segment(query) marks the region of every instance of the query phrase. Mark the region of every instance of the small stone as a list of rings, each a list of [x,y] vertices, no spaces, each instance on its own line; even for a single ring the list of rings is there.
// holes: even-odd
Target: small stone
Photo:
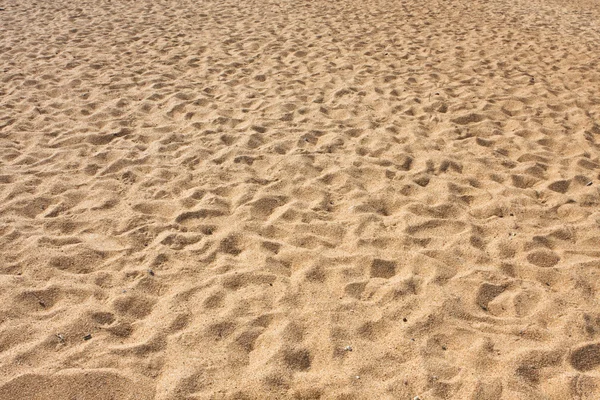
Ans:
[[[148,269],[148,273],[152,276],[155,276],[155,274],[153,270],[152,269]]]
[[[586,186],[590,186],[594,183],[591,181],[587,183]]]
[[[354,349],[352,347],[348,345],[348,346],[345,347],[344,350],[350,352]]]
[[[89,334],[83,337],[85,338],[82,338],[86,341],[90,340],[91,338],[92,340],[92,336],[93,335]]]

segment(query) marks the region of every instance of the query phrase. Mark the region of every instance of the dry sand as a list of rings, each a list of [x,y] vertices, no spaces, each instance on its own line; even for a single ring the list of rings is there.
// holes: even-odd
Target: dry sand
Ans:
[[[553,0],[259,1],[95,1],[3,0],[0,17],[0,399],[414,399],[598,399],[600,395],[600,23],[598,1],[575,2],[566,7]]]

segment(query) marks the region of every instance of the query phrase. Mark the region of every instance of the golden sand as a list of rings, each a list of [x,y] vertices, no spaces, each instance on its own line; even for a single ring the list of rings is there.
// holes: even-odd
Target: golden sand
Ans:
[[[596,0],[574,2],[514,0],[279,1],[189,0],[93,1],[3,0],[0,15],[0,400],[192,399],[599,399],[600,387],[600,6]]]

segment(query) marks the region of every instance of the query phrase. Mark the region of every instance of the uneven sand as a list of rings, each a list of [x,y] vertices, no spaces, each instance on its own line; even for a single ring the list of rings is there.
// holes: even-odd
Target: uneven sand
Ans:
[[[600,393],[600,8],[597,1],[579,1],[565,7],[558,1],[497,0],[315,1],[126,1],[2,0],[0,28],[0,399],[415,399],[599,399]]]

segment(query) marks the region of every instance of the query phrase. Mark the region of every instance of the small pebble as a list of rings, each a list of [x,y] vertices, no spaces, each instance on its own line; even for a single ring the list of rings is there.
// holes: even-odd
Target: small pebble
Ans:
[[[152,269],[148,269],[148,273],[152,276],[156,275],[155,274],[153,270]]]
[[[586,186],[590,186],[594,183],[591,181],[587,183]]]
[[[90,340],[91,338],[92,340],[92,336],[93,335],[89,334],[83,337],[85,338],[82,338],[86,341]]]
[[[347,346],[343,349],[346,351],[352,351],[353,349],[352,347],[348,345],[349,346]]]

